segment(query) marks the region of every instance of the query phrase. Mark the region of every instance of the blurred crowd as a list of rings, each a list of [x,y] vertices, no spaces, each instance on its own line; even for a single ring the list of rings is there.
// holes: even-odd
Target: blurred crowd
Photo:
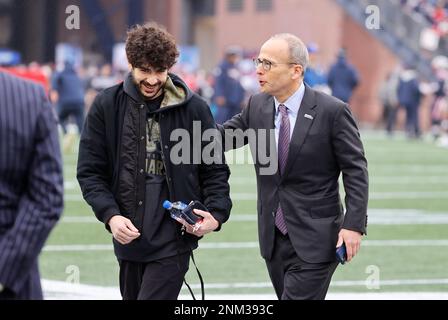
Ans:
[[[426,20],[440,36],[444,36],[448,35],[448,0],[400,0],[401,4],[404,10],[410,13],[418,14]]]
[[[393,135],[395,125],[397,118],[397,114],[400,109],[404,109],[406,116],[406,122],[405,127],[407,137],[413,139],[421,137],[420,125],[421,121],[420,116],[423,115],[419,111],[422,101],[423,96],[431,96],[430,114],[431,124],[431,132],[435,141],[442,146],[448,146],[448,87],[447,83],[448,79],[448,58],[444,56],[437,56],[432,61],[432,70],[436,79],[434,82],[425,82],[421,81],[419,75],[412,66],[407,64],[399,65],[387,75],[379,90],[379,97],[383,106],[383,119],[386,130],[389,135]]]
[[[117,71],[109,64],[80,66],[76,67],[67,61],[60,71],[52,64],[40,65],[34,62],[26,66],[22,65],[3,69],[21,77],[30,79],[41,84],[56,107],[62,130],[65,135],[64,149],[70,147],[74,140],[73,136],[81,131],[85,116],[97,93],[124,80],[128,71]],[[389,73],[380,88],[378,98],[383,106],[382,120],[388,134],[392,136],[397,120],[397,114],[400,109],[404,110],[406,117],[405,131],[409,138],[417,138],[421,137],[419,109],[423,95],[433,96],[431,111],[432,136],[441,143],[448,146],[448,86],[446,82],[448,78],[448,58],[441,56],[434,59],[432,65],[437,81],[433,83],[421,82],[417,73],[410,65],[400,65]],[[171,71],[179,75],[191,89],[206,100],[217,123],[223,123],[239,112],[251,96],[260,90],[253,61],[255,55],[244,53],[237,45],[226,48],[222,61],[210,72],[202,70],[194,70],[188,65],[176,64]],[[332,95],[349,104],[353,93],[361,81],[357,69],[348,61],[345,48],[339,51],[333,64],[326,69],[319,63],[319,46],[315,43],[308,43],[310,62],[305,74],[305,84]],[[432,1],[417,1],[420,3]]]

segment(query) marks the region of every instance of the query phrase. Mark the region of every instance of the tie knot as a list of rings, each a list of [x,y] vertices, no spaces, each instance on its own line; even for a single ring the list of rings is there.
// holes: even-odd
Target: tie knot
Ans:
[[[282,115],[285,116],[287,115],[287,108],[284,104],[280,104],[279,106],[279,110]]]

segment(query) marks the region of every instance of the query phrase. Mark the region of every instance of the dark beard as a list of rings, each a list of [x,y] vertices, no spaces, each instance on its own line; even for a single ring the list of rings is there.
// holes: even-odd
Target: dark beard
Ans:
[[[149,101],[157,99],[161,95],[161,91],[162,91],[164,87],[162,84],[157,91],[150,97],[145,96],[140,90],[140,88],[138,85],[139,92],[142,97],[145,101]],[[144,86],[143,84],[140,85]]]
[[[134,76],[133,72],[131,72],[132,77],[132,81],[137,90],[138,94],[141,96],[144,101],[148,101],[156,99],[160,96],[160,92],[163,90],[164,86],[163,84],[159,86],[159,90],[157,92],[156,91],[152,97],[148,97],[143,94],[140,88],[143,86],[144,81],[138,82],[137,81]]]

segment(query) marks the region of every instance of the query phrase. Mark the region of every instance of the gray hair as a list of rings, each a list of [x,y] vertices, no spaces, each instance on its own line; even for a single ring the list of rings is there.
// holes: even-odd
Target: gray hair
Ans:
[[[271,37],[270,40],[279,39],[283,40],[287,42],[289,47],[290,55],[291,62],[297,63],[303,67],[303,76],[305,72],[309,63],[309,54],[306,46],[302,40],[296,36],[292,34],[288,33],[280,33],[282,34],[277,34]]]

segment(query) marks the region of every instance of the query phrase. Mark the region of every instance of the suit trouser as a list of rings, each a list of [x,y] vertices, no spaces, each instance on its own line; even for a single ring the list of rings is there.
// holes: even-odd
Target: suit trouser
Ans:
[[[305,262],[298,257],[293,247],[288,235],[284,235],[276,229],[274,252],[271,260],[266,260],[268,271],[276,293],[278,298],[282,300],[324,300],[327,293],[331,278],[339,262],[321,263],[314,264]]]
[[[189,265],[190,252],[145,263],[127,261],[123,260],[119,260],[120,268],[120,289],[123,300],[176,300],[180,292],[186,272],[188,271]]]
[[[30,270],[28,275],[21,275],[26,278],[19,292],[14,292],[9,289],[4,290],[0,294],[0,300],[43,300],[43,295],[40,278],[40,275],[37,260],[31,266]]]

